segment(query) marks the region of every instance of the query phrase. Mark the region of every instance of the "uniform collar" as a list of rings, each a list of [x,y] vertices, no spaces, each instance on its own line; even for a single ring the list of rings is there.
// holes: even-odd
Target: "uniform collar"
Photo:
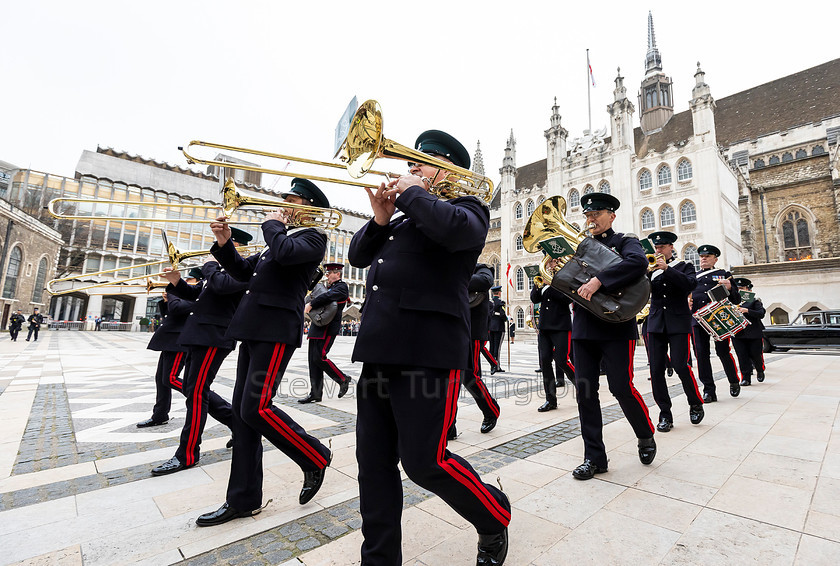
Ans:
[[[615,234],[615,232],[612,227],[609,227],[605,232],[593,237],[596,239],[604,241],[608,239],[613,235]]]

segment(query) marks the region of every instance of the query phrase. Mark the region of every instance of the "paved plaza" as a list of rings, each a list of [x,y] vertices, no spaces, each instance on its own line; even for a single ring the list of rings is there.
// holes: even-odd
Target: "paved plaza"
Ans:
[[[632,432],[603,382],[601,389],[610,471],[589,481],[574,481],[569,472],[582,461],[583,448],[571,385],[556,411],[537,413],[543,399],[534,343],[513,344],[509,371],[486,379],[502,406],[499,424],[490,434],[479,434],[481,415],[468,394],[459,404],[458,437],[449,448],[469,460],[487,482],[499,482],[513,504],[508,566],[695,564],[832,565],[840,564],[840,355],[828,353],[768,354],[766,379],[731,399],[717,359],[713,360],[720,402],[706,405],[706,417],[698,427],[688,424],[688,408],[677,377],[669,378],[674,405],[675,429],[657,436],[658,454],[652,466],[640,465]],[[330,380],[323,404],[299,405],[309,388],[305,348],[295,353],[275,402],[315,436],[330,442],[334,457],[321,491],[307,506],[296,503],[304,475],[271,445],[265,445],[265,508],[260,515],[209,528],[196,528],[195,517],[218,507],[224,500],[229,468],[228,429],[208,418],[199,466],[168,476],[151,478],[150,469],[173,455],[186,409],[176,396],[167,426],[137,430],[135,423],[151,416],[157,353],[145,349],[148,333],[42,332],[39,342],[10,342],[4,333],[0,349],[0,564],[269,564],[318,566],[358,564],[361,539],[355,446],[355,401],[352,393],[339,400]],[[474,565],[476,536],[471,526],[433,495],[404,478],[403,563],[433,566]],[[355,378],[361,365],[349,363],[354,339],[339,336],[330,358]],[[232,395],[236,353],[227,358],[213,388],[227,399]],[[642,347],[635,357],[636,385],[649,406],[653,404]]]

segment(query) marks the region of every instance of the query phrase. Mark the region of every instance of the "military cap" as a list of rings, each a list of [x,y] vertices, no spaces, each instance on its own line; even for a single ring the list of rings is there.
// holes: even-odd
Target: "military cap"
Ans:
[[[751,281],[747,278],[742,277],[734,278],[734,282],[737,287],[745,287],[749,289],[753,289],[753,285]]]
[[[704,244],[699,247],[697,251],[698,255],[713,255],[717,257],[721,256],[721,251],[715,246],[708,244]]]
[[[619,208],[620,202],[617,198],[607,193],[595,192],[584,194],[581,198],[581,205],[584,213],[585,212],[600,210],[607,210],[613,212]]]
[[[439,155],[445,157],[457,166],[468,169],[471,163],[470,154],[462,144],[452,136],[442,131],[436,130],[429,130],[420,134],[415,143],[415,148],[423,153]]]
[[[493,286],[492,288],[491,286],[491,291],[495,292],[500,291],[502,287],[500,286]]]
[[[291,194],[297,195],[310,201],[314,207],[329,208],[329,201],[322,191],[312,182],[307,179],[299,178],[293,178],[291,182],[291,188],[280,196],[285,197]]]
[[[658,231],[650,234],[648,238],[654,245],[673,244],[677,239],[677,235],[669,231]]]
[[[188,278],[192,278],[198,280],[199,280],[203,279],[203,273],[201,268],[199,267],[194,267],[189,270],[188,274]]]
[[[234,227],[230,227],[231,233],[231,240],[242,245],[246,245],[253,239],[252,235],[245,231]]]
[[[340,271],[343,269],[344,265],[343,263],[325,263],[324,265],[324,269],[326,272],[333,271]]]

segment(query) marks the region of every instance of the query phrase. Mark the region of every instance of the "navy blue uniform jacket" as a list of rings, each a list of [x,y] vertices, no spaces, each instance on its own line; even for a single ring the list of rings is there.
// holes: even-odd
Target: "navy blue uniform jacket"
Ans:
[[[668,264],[668,269],[650,272],[651,288],[650,311],[646,321],[646,331],[656,333],[679,334],[690,334],[693,319],[688,303],[688,296],[697,285],[693,263],[673,258]]]
[[[614,232],[611,228],[594,238],[621,255],[621,262],[597,274],[597,277],[602,284],[602,289],[607,292],[617,292],[646,274],[648,263],[647,258],[638,238]],[[634,340],[639,337],[635,318],[621,323],[607,322],[596,317],[587,310],[575,305],[572,333],[572,339],[603,340]]]
[[[197,285],[189,285],[181,278],[176,286],[171,285],[167,286],[167,292],[171,292],[183,298],[195,301],[193,308],[190,312],[181,335],[180,344],[186,346],[206,346],[231,350],[235,348],[235,341],[225,336],[226,330],[248,285],[233,278],[226,273],[216,261],[205,262],[202,267],[203,281]]]
[[[446,202],[418,187],[414,186],[405,190],[396,200],[396,208],[406,214],[381,227],[372,219],[353,236],[349,251],[350,264],[359,268],[370,267],[366,283],[366,296],[360,328],[353,354],[353,361],[411,366],[458,369],[467,368],[470,337],[470,320],[467,289],[479,255],[484,246],[489,224],[489,210],[475,197],[461,197]]]
[[[489,332],[504,332],[507,327],[507,317],[505,309],[505,302],[498,297],[494,296],[492,299],[492,306],[490,310],[489,323]]]
[[[747,339],[761,339],[763,336],[762,330],[765,328],[761,319],[765,316],[766,312],[760,299],[755,299],[739,305],[749,311],[743,314],[750,324],[735,335],[734,338]]]
[[[180,334],[193,306],[193,301],[181,299],[173,294],[168,293],[168,302],[161,301],[158,305],[162,316],[161,325],[154,333],[146,349],[156,351],[183,352],[187,351],[185,347],[178,345]]]
[[[474,272],[469,281],[468,288],[468,293],[483,293],[484,297],[481,303],[470,309],[471,333],[471,339],[485,342],[489,339],[488,318],[488,312],[490,301],[489,290],[493,282],[493,273],[489,266],[480,263],[476,265]]]
[[[539,311],[539,330],[548,332],[559,331],[568,331],[572,330],[571,312],[569,308],[571,301],[565,295],[548,285],[544,285],[541,289],[534,285],[530,294],[530,298],[531,302],[536,304],[541,303]]]
[[[226,335],[230,339],[282,343],[299,348],[302,342],[304,315],[304,298],[316,268],[323,259],[327,244],[327,236],[322,230],[311,228],[298,229],[288,232],[285,224],[276,220],[267,220],[261,225],[267,246],[261,253],[242,259],[230,240],[223,246],[213,245],[211,251],[229,275],[238,280],[248,282],[248,288],[234,315]]]
[[[718,268],[714,268],[696,273],[696,277],[697,285],[692,293],[692,307],[691,312],[694,313],[711,302],[706,292],[719,284],[714,278],[718,277],[731,278],[731,273],[723,269]],[[728,295],[728,300],[735,305],[740,304],[741,300],[740,293],[733,282]],[[692,317],[692,326],[699,325],[698,321]]]
[[[323,293],[311,301],[312,308],[318,308],[326,305],[333,301],[337,303],[337,310],[335,316],[327,325],[320,327],[310,323],[309,333],[308,335],[310,339],[323,339],[329,336],[337,336],[340,330],[342,314],[349,297],[349,288],[343,280],[339,280],[329,287],[326,293]]]

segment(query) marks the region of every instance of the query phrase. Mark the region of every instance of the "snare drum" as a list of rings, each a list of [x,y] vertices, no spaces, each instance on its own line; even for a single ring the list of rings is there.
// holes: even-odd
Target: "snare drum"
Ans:
[[[692,314],[699,323],[710,335],[716,341],[722,341],[738,333],[750,323],[738,309],[738,308],[727,300],[712,302]]]

